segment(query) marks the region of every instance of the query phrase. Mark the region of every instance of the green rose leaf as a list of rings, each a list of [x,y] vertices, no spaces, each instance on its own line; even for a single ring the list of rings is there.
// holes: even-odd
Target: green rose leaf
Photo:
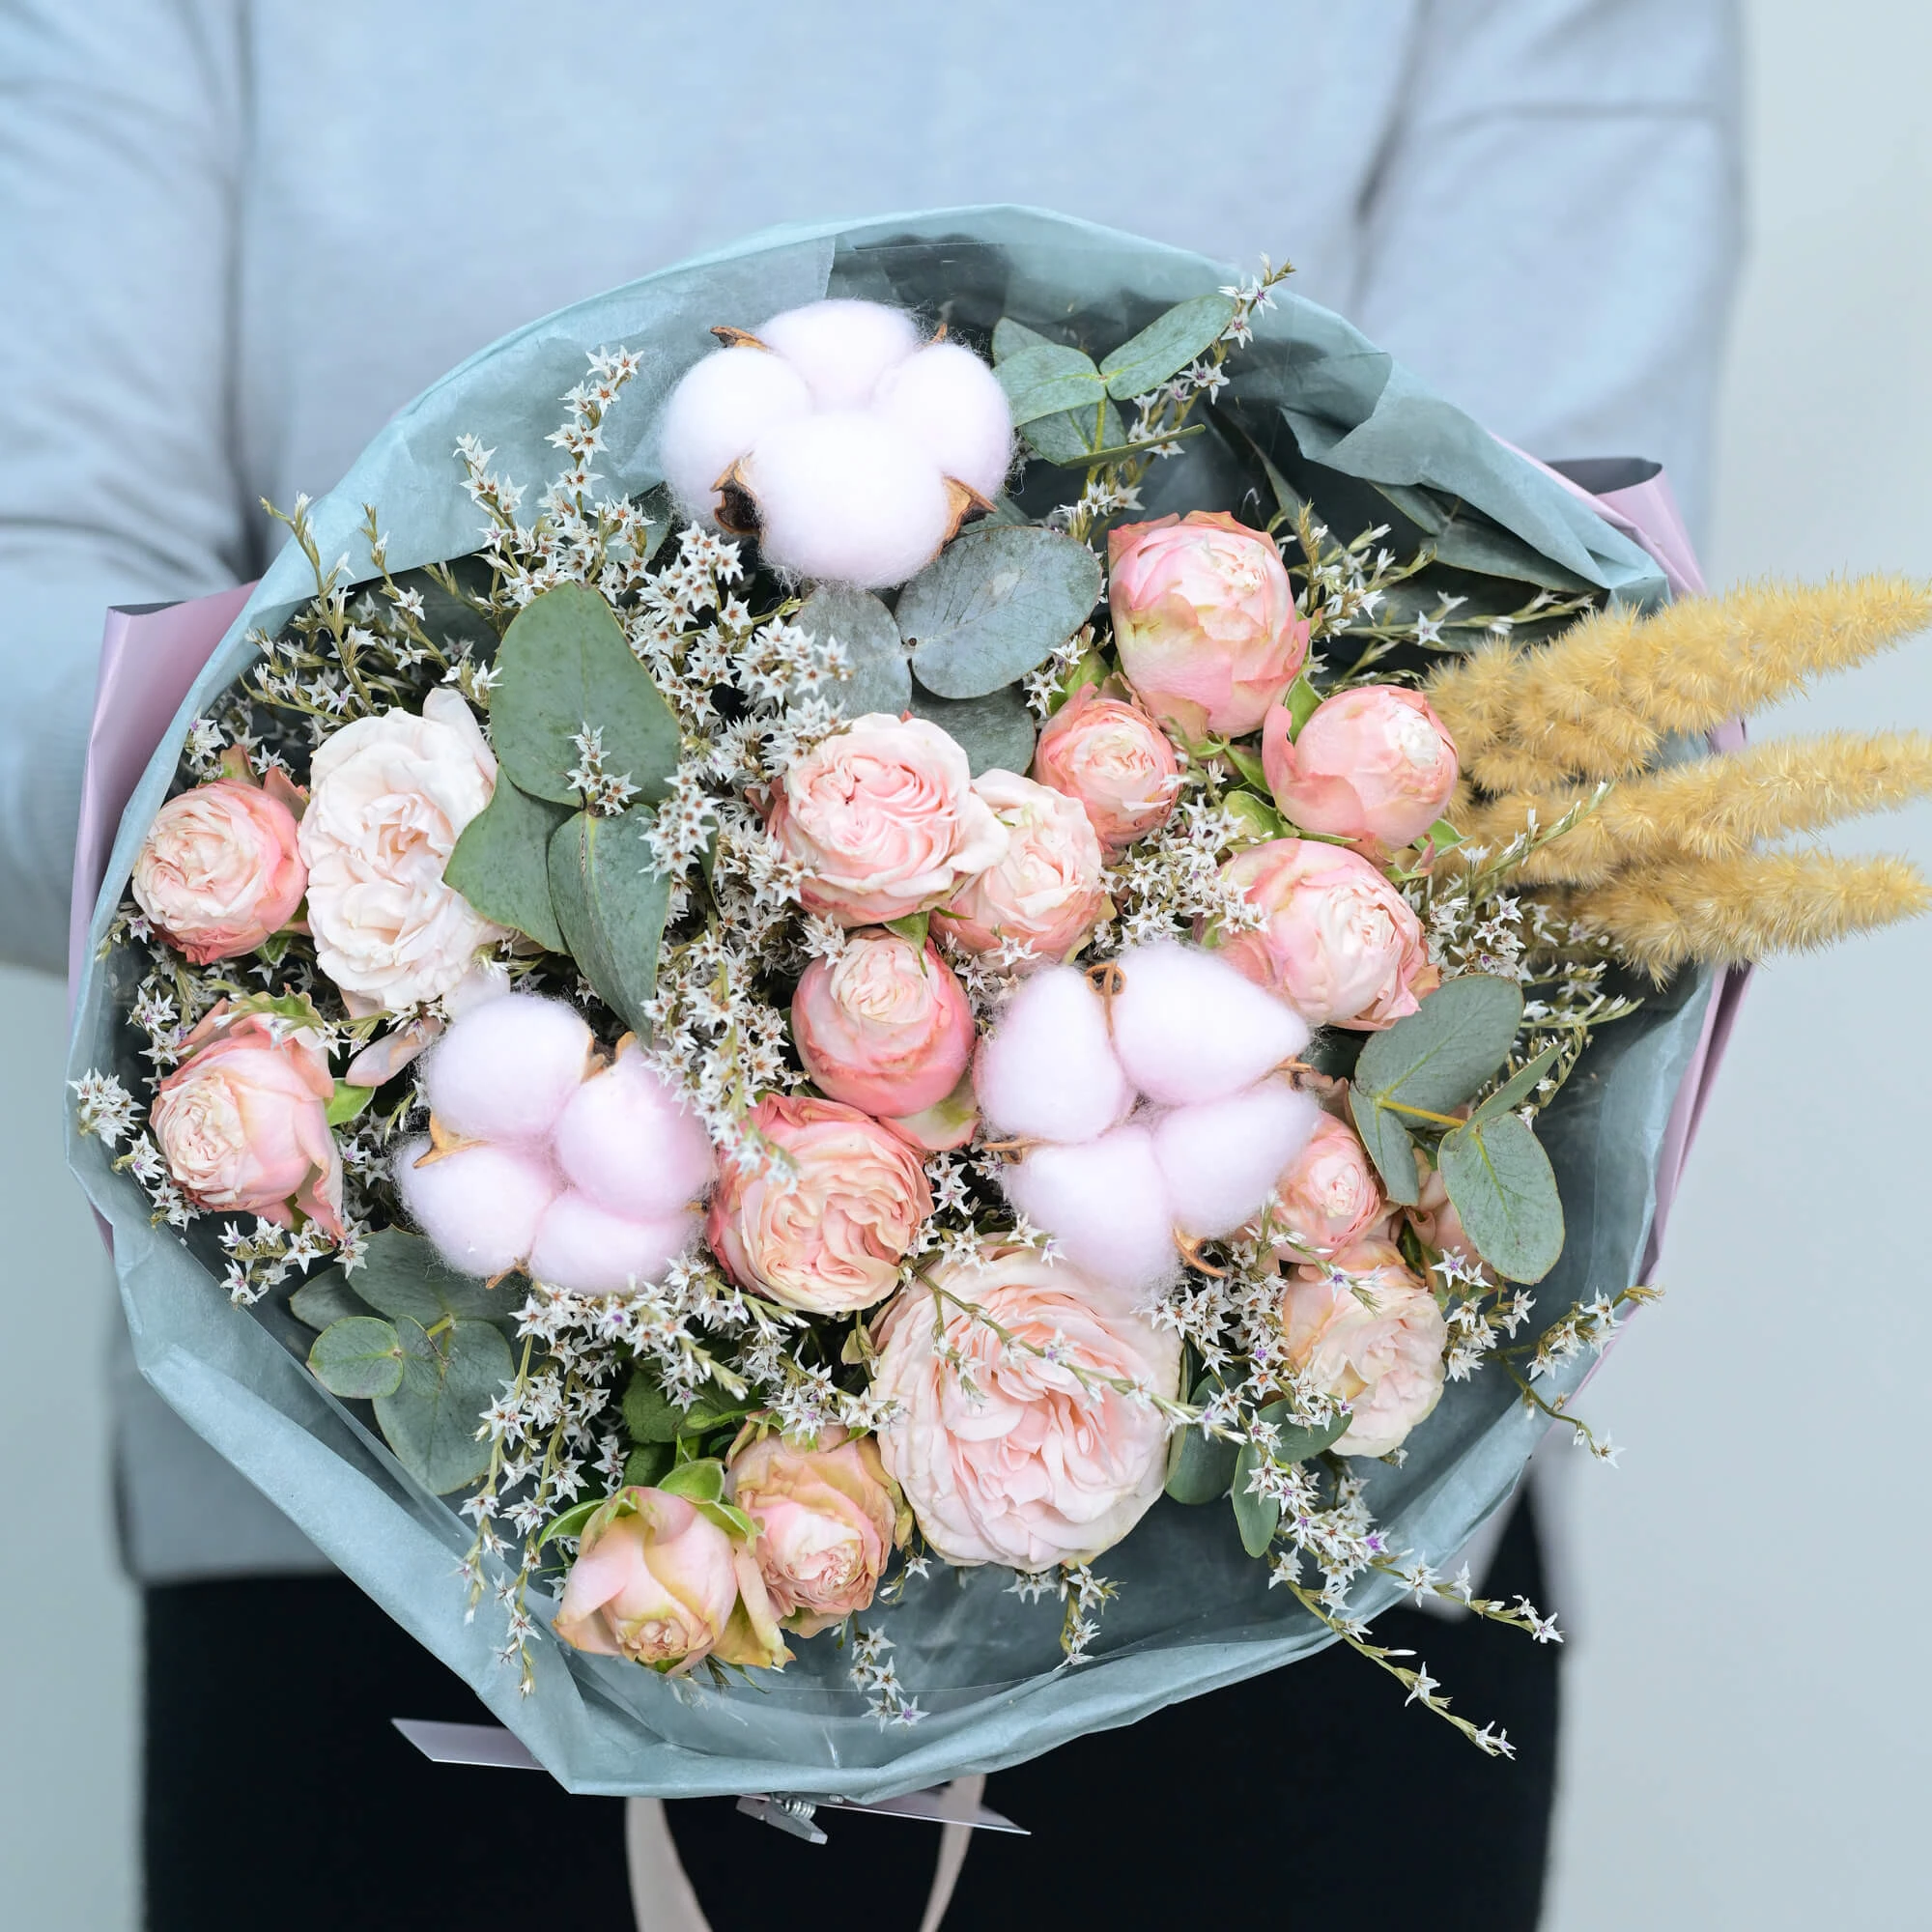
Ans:
[[[291,1294],[288,1306],[291,1314],[307,1326],[319,1330],[346,1318],[370,1315],[371,1310],[351,1289],[343,1270],[338,1266],[330,1266],[306,1281]]]
[[[402,1382],[405,1370],[404,1350],[395,1328],[388,1322],[373,1317],[353,1315],[331,1321],[317,1337],[309,1352],[308,1365],[319,1381],[333,1394],[344,1399],[371,1399],[391,1395]]]
[[[835,639],[844,646],[851,674],[830,687],[828,695],[848,720],[876,712],[899,717],[907,707],[911,687],[906,649],[892,612],[877,597],[850,585],[821,585],[810,594],[793,621],[823,643]]]
[[[404,1468],[435,1494],[445,1494],[480,1478],[490,1466],[489,1442],[476,1440],[480,1417],[515,1373],[510,1346],[498,1329],[487,1321],[459,1320],[434,1336],[406,1316],[393,1323],[404,1356],[400,1386],[375,1401],[376,1417],[384,1435]]]
[[[342,1080],[337,1080],[325,1111],[327,1124],[332,1127],[344,1125],[357,1118],[367,1105],[375,1090],[368,1087],[353,1086]]]
[[[1280,1520],[1280,1507],[1275,1500],[1251,1492],[1248,1487],[1251,1476],[1260,1465],[1262,1453],[1253,1443],[1243,1443],[1237,1452],[1230,1494],[1241,1542],[1249,1556],[1260,1558],[1267,1552]]]
[[[484,917],[526,935],[552,952],[562,952],[564,944],[551,900],[548,873],[548,847],[556,829],[569,814],[562,807],[531,796],[501,776],[490,804],[465,829],[444,867],[444,881]]]
[[[995,372],[1007,395],[1014,425],[1021,428],[1041,418],[1066,412],[1094,413],[1106,399],[1107,386],[1092,359],[1080,350],[1037,338],[996,361]]]
[[[1379,1099],[1442,1114],[1470,1098],[1505,1059],[1521,1021],[1522,996],[1517,981],[1491,975],[1464,975],[1446,981],[1420,1003],[1418,1010],[1368,1038],[1357,1063],[1354,1084]]]
[[[355,1294],[380,1314],[395,1319],[409,1319],[427,1328],[447,1318],[498,1321],[515,1314],[515,1302],[507,1290],[487,1288],[481,1279],[456,1271],[443,1263],[428,1239],[394,1227],[373,1234],[366,1242],[365,1257],[350,1286]]]
[[[1011,685],[980,697],[955,700],[936,696],[915,682],[909,707],[914,715],[939,725],[965,750],[973,777],[992,768],[1024,774],[1032,761],[1036,739],[1033,717],[1020,691]]]
[[[1414,1206],[1419,1202],[1419,1185],[1411,1138],[1396,1114],[1378,1106],[1372,1096],[1357,1086],[1350,1086],[1349,1096],[1351,1115],[1365,1146],[1382,1179],[1388,1199],[1400,1205]]]
[[[1471,1117],[1472,1121],[1486,1121],[1505,1112],[1513,1112],[1527,1099],[1558,1055],[1559,1047],[1552,1045],[1542,1050],[1528,1062],[1500,1088],[1478,1104]]]
[[[678,759],[679,734],[674,717],[630,647],[615,615],[601,595],[582,584],[564,583],[536,597],[517,615],[504,635],[496,660],[498,678],[491,696],[491,736],[504,774],[525,792],[558,805],[575,806],[580,799],[567,775],[582,759],[574,739],[588,726],[601,729],[605,770],[637,785],[642,802],[654,803],[666,795]]]
[[[646,836],[652,825],[650,813],[637,808],[611,818],[579,811],[557,828],[550,844],[549,868],[552,899],[566,948],[595,990],[640,1037],[649,1038],[651,1027],[645,1009],[654,993],[657,959],[668,907],[670,879],[654,872]]]
[[[1565,1232],[1561,1199],[1551,1167],[1534,1133],[1515,1114],[1504,1111],[1487,1119],[1476,1119],[1444,1137],[1438,1151],[1440,1169],[1451,1201],[1479,1255],[1503,1276],[1518,1282],[1533,1284],[1548,1272],[1562,1253]]]
[[[1109,396],[1124,401],[1149,393],[1198,358],[1218,340],[1236,311],[1233,298],[1216,293],[1192,298],[1170,309],[1102,360],[1100,369]]]
[[[675,1463],[673,1444],[651,1442],[635,1447],[627,1456],[624,1466],[624,1484],[633,1487],[655,1487]]]
[[[1087,620],[1101,590],[1100,561],[1086,546],[1061,533],[1035,526],[986,525],[970,529],[945,548],[901,592],[896,614],[901,635],[916,643],[911,666],[920,683],[936,696],[957,700],[982,696],[1025,677]]]
[[[701,1396],[688,1410],[669,1401],[653,1376],[641,1367],[633,1374],[622,1398],[622,1412],[626,1429],[633,1442],[640,1444],[669,1444],[680,1436],[698,1436],[711,1427],[737,1414],[737,1410],[724,1407]]]

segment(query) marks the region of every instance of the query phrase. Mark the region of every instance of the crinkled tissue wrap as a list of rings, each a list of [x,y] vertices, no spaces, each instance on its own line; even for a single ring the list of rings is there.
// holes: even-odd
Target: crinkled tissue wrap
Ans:
[[[1331,1639],[1242,1553],[1229,1509],[1161,1503],[1098,1567],[1121,1586],[1089,1664],[1060,1668],[1058,1604],[1016,1599],[1006,1572],[935,1570],[901,1605],[864,1617],[890,1636],[901,1683],[927,1715],[917,1726],[881,1728],[845,1677],[850,1659],[829,1635],[803,1643],[792,1666],[724,1690],[677,1683],[547,1640],[534,1646],[535,1694],[493,1660],[494,1605],[469,1625],[454,1564],[469,1539],[454,1505],[417,1490],[379,1440],[313,1380],[302,1361],[309,1335],[271,1299],[242,1313],[174,1231],[151,1226],[145,1196],[99,1144],[69,1132],[71,1163],[111,1231],[119,1282],[139,1368],[165,1399],[384,1609],[462,1677],[561,1782],[575,1792],[692,1796],[775,1789],[871,1800],[1028,1758],[1073,1737],[1294,1661]],[[712,347],[712,323],[742,325],[830,294],[907,302],[984,331],[1005,312],[1044,330],[1071,323],[1103,351],[1170,304],[1231,280],[1226,266],[1072,219],[1011,208],[978,208],[771,233],[619,288],[532,324],[471,357],[391,421],[313,513],[320,552],[370,576],[361,506],[376,503],[396,570],[473,552],[480,530],[451,448],[464,431],[496,449],[496,469],[532,487],[551,474],[560,395],[582,376],[587,351],[623,344],[645,353],[645,369],[611,414],[605,487],[639,493],[660,480],[648,465],[657,412],[681,372]],[[1425,486],[1462,498],[1561,571],[1642,606],[1668,594],[1659,565],[1573,491],[1499,443],[1331,313],[1286,293],[1242,353],[1222,412],[1320,487]],[[1642,1278],[1720,1027],[1710,980],[1688,977],[1600,1038],[1542,1125],[1565,1201],[1570,1235],[1561,1264],[1536,1293],[1541,1320]],[[1374,1466],[1370,1498],[1397,1547],[1443,1560],[1509,1495],[1544,1429],[1495,1370],[1450,1388],[1399,1467]],[[96,947],[124,891],[140,837],[167,793],[186,722],[248,666],[248,629],[279,630],[312,586],[294,546],[284,549],[222,639],[126,806],[92,919]],[[138,1092],[111,966],[90,959],[78,989],[70,1073],[112,1067]],[[1148,507],[1238,507],[1239,496],[1197,441],[1151,475]],[[1361,1583],[1355,1608],[1372,1616],[1400,1593],[1386,1577]],[[1545,1386],[1552,1397],[1583,1375],[1581,1360]]]

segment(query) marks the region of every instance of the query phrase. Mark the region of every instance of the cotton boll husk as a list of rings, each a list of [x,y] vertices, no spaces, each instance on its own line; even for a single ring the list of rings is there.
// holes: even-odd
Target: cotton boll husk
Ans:
[[[686,373],[668,399],[659,432],[659,464],[677,502],[689,512],[709,522],[719,502],[714,485],[769,428],[810,412],[813,398],[801,373],[780,356],[753,347],[733,347],[706,356]]]
[[[1129,1293],[1151,1288],[1172,1277],[1178,1266],[1172,1219],[1151,1132],[1134,1123],[1079,1146],[1037,1146],[1003,1176],[1008,1199],[1038,1227],[1054,1236],[1065,1260],[1113,1288]]]
[[[805,305],[776,315],[755,329],[758,339],[782,357],[804,378],[818,408],[825,411],[859,409],[869,403],[887,371],[909,356],[919,346],[919,332],[911,315],[902,309],[857,299],[832,298]]]
[[[740,473],[758,509],[761,553],[772,565],[815,580],[880,589],[909,581],[938,553],[952,523],[952,507],[939,467],[903,431],[872,414],[832,412],[799,418],[769,430],[745,459]]]
[[[570,1184],[608,1210],[634,1220],[652,1220],[679,1213],[706,1190],[715,1173],[711,1143],[702,1126],[633,1045],[621,1052],[611,1066],[583,1083],[569,1100],[555,1125],[554,1146],[556,1162]]]
[[[906,430],[945,473],[991,498],[1001,489],[1011,463],[1013,436],[1009,407],[1004,391],[990,368],[971,351],[958,344],[940,342],[928,345],[888,372],[878,387],[877,412]]]
[[[471,1009],[448,1029],[427,1057],[424,1079],[426,1098],[439,1122],[458,1138],[534,1144],[547,1138],[562,1110],[585,1077],[594,1038],[586,1023],[572,1008],[558,1001],[512,994]]]
[[[1230,1097],[1177,1109],[1160,1117],[1152,1127],[1154,1157],[1162,1175],[1174,1222],[1196,1239],[1217,1238],[1234,1233],[1258,1213],[1284,1169],[1306,1145],[1321,1114],[1316,1098],[1276,1078]]]
[[[1030,976],[977,1050],[974,1088],[985,1120],[1006,1134],[1060,1142],[1090,1141],[1124,1118],[1134,1104],[1134,1092],[1109,1044],[1104,1005],[1084,975],[1070,967],[1050,967]]]
[[[541,1218],[529,1254],[528,1268],[532,1277],[551,1286],[584,1294],[616,1293],[634,1283],[657,1282],[670,1263],[694,1238],[699,1222],[696,1213],[677,1213],[667,1217],[636,1220],[611,1213],[583,1193],[572,1189],[557,1195]]]
[[[1118,961],[1124,983],[1111,1001],[1112,1037],[1120,1062],[1141,1092],[1161,1104],[1179,1106],[1221,1097],[1249,1086],[1273,1067],[1304,1051],[1311,1030],[1295,1011],[1213,954],[1171,940],[1123,952]]]
[[[419,1166],[416,1161],[431,1151],[431,1142],[423,1138],[403,1147],[391,1172],[407,1212],[451,1267],[488,1279],[521,1264],[529,1253],[541,1222],[560,1184],[546,1158],[530,1150],[484,1144],[441,1154]]]

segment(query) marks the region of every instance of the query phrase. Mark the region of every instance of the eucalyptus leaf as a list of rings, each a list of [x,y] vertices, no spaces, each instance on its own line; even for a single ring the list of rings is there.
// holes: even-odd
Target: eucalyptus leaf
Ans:
[[[484,917],[525,934],[552,952],[563,952],[564,944],[552,903],[548,876],[548,847],[553,835],[569,814],[563,807],[533,797],[501,776],[488,807],[465,828],[444,867],[443,880]]]
[[[1491,1118],[1472,1121],[1444,1137],[1438,1151],[1440,1170],[1452,1203],[1479,1255],[1501,1275],[1515,1282],[1535,1283],[1550,1270],[1562,1253],[1566,1234],[1560,1194],[1548,1157],[1531,1129],[1513,1113],[1502,1112]]]
[[[1179,1503],[1195,1506],[1215,1502],[1229,1493],[1241,1445],[1217,1436],[1205,1435],[1197,1426],[1178,1431],[1170,1440],[1165,1492]],[[1193,1397],[1197,1404],[1205,1402],[1213,1391],[1213,1383],[1206,1378]]]
[[[332,1127],[344,1125],[356,1119],[366,1107],[375,1090],[365,1086],[355,1086],[338,1079],[325,1110],[326,1122]]]
[[[448,1317],[497,1321],[515,1314],[516,1300],[506,1289],[490,1290],[481,1279],[448,1267],[426,1238],[391,1226],[367,1237],[363,1261],[351,1285],[355,1293],[378,1313],[394,1319],[407,1318],[428,1328]]]
[[[307,1326],[319,1330],[346,1318],[368,1315],[372,1312],[367,1304],[353,1292],[340,1266],[330,1266],[306,1281],[291,1294],[288,1305],[291,1314]]]
[[[1471,1121],[1484,1121],[1505,1112],[1512,1112],[1526,1101],[1561,1050],[1552,1044],[1537,1054],[1493,1094],[1486,1097],[1473,1111]]]
[[[850,675],[833,686],[829,695],[848,720],[877,712],[899,717],[908,706],[911,685],[906,649],[891,611],[875,596],[850,585],[831,584],[815,587],[797,613],[794,622],[823,643],[835,639],[844,646]]]
[[[1126,425],[1116,405],[1109,398],[1096,410],[1092,407],[1051,414],[1026,424],[1019,431],[1032,452],[1059,468],[1081,469],[1093,461],[1095,448],[1113,448],[1125,442]]]
[[[1274,1499],[1252,1492],[1248,1487],[1252,1475],[1261,1463],[1261,1452],[1253,1443],[1243,1443],[1238,1450],[1232,1481],[1230,1495],[1242,1545],[1250,1556],[1260,1558],[1267,1552],[1280,1520],[1280,1506]]]
[[[668,906],[670,879],[653,871],[647,837],[652,825],[650,813],[635,808],[611,818],[579,811],[560,825],[550,842],[549,867],[552,898],[567,950],[597,993],[621,1015],[629,1029],[647,1040],[652,1031],[646,1009],[653,996],[658,955]]]
[[[701,1504],[722,1502],[724,1491],[724,1473],[723,1463],[713,1457],[682,1463],[666,1475],[657,1486],[666,1492]]]
[[[938,696],[955,700],[981,696],[1023,678],[1088,620],[1102,587],[1100,560],[1086,546],[1065,535],[1039,527],[992,525],[970,529],[944,549],[901,592],[895,615],[903,637],[916,642],[911,667],[920,683]]]
[[[934,696],[915,682],[910,702],[912,714],[939,725],[964,749],[974,778],[992,768],[1025,774],[1032,761],[1036,740],[1034,719],[1019,689],[1010,686],[980,697],[954,701]]]
[[[406,1317],[393,1323],[405,1356],[400,1387],[375,1400],[376,1418],[387,1442],[405,1468],[435,1494],[445,1494],[479,1478],[490,1465],[489,1443],[475,1439],[481,1414],[515,1374],[511,1349],[501,1332],[489,1321],[460,1320],[432,1337],[421,1324]]]
[[[996,366],[1023,350],[1050,344],[1050,338],[1009,316],[1003,316],[996,325],[991,339],[992,355]]]
[[[389,1322],[370,1316],[350,1316],[331,1322],[317,1337],[309,1351],[308,1367],[329,1392],[343,1399],[370,1399],[390,1395],[403,1381],[404,1354],[397,1331]]]
[[[1398,1205],[1416,1206],[1420,1198],[1413,1141],[1396,1114],[1380,1107],[1360,1087],[1351,1085],[1349,1092],[1350,1111],[1365,1147],[1382,1179],[1387,1198]]]
[[[579,799],[567,774],[582,760],[574,739],[589,726],[600,730],[605,770],[637,785],[642,803],[655,803],[666,795],[680,753],[677,723],[644,668],[633,654],[616,617],[602,595],[582,584],[565,583],[540,594],[520,611],[504,635],[496,660],[498,678],[491,697],[492,740],[503,771],[517,786],[535,797],[570,807]]]
[[[1259,1412],[1260,1418],[1277,1428],[1277,1437],[1272,1452],[1274,1462],[1284,1466],[1293,1465],[1308,1460],[1331,1446],[1349,1428],[1351,1418],[1346,1411],[1337,1413],[1327,1423],[1315,1427],[1294,1424],[1290,1419],[1291,1406],[1286,1400],[1266,1405]]]
[[[723,1408],[701,1397],[687,1410],[670,1402],[648,1370],[639,1367],[633,1375],[622,1397],[622,1412],[626,1430],[634,1443],[670,1443],[680,1435],[695,1436],[737,1411]]]
[[[1369,1038],[1356,1065],[1355,1085],[1381,1098],[1442,1114],[1471,1097],[1506,1058],[1521,1020],[1522,994],[1517,981],[1492,975],[1463,975],[1447,980],[1422,1000],[1417,1010]]]
[[[1092,359],[1080,350],[1041,340],[1024,347],[996,363],[995,374],[1006,392],[1014,426],[1022,427],[1036,420],[1068,411],[1095,411],[1106,398],[1106,384]]]
[[[1215,292],[1177,304],[1104,358],[1099,366],[1110,396],[1123,401],[1149,393],[1194,361],[1218,340],[1236,313],[1235,298]]]
[[[669,1443],[651,1442],[639,1445],[628,1454],[624,1466],[624,1482],[627,1487],[654,1487],[672,1466],[675,1459],[673,1446]]]

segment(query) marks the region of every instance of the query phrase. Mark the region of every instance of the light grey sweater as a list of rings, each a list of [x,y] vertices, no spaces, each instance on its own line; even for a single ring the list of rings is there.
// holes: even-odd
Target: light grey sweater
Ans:
[[[707,246],[782,220],[1003,199],[1053,206],[1237,262],[1287,254],[1304,293],[1338,309],[1501,435],[1547,457],[1636,453],[1665,460],[1694,524],[1702,513],[1708,422],[1739,234],[1735,24],[1729,0],[1266,0],[1240,9],[1170,0],[979,0],[969,9],[890,0],[736,0],[728,7],[508,0],[0,0],[0,957],[61,965],[80,760],[104,608],[195,595],[259,573],[270,538],[256,499],[325,492],[386,417],[466,355],[521,322]],[[130,1391],[126,1424],[131,1551],[150,1576],[300,1566],[304,1551],[275,1515]]]

